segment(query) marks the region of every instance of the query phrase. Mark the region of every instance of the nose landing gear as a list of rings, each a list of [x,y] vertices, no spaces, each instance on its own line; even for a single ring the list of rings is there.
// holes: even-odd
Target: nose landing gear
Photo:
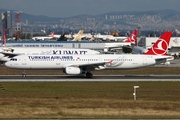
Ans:
[[[26,70],[24,70],[22,76],[22,77],[26,77]]]

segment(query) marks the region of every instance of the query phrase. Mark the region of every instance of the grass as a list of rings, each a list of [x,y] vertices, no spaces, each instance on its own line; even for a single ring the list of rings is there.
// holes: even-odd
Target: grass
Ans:
[[[175,119],[180,118],[180,83],[176,81],[172,82],[2,82],[0,85],[0,118],[52,118],[96,118],[122,118],[135,119],[139,118],[150,119],[163,118],[170,119]],[[152,75],[161,74],[169,74],[173,75],[179,74],[180,68],[178,67],[169,68],[163,67],[148,67],[144,68],[129,70],[111,70],[93,71],[93,74],[97,75],[102,74],[120,75],[123,74],[148,74]],[[58,75],[65,74],[60,70],[28,70],[26,74],[33,75]],[[0,69],[0,75],[21,75],[23,70],[17,70],[11,69],[1,66]],[[133,88],[136,84],[141,87],[137,89],[137,99],[135,102],[133,99]]]
[[[128,118],[130,119],[143,118],[147,119],[164,118],[168,119],[169,118],[175,119],[180,118],[180,82],[172,82],[2,82],[0,86],[1,86],[0,95],[0,118]],[[137,101],[133,100],[133,88],[136,84],[141,87],[137,89]]]

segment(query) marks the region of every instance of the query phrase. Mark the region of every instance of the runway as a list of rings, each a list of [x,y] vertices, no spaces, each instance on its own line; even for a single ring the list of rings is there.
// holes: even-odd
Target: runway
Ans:
[[[57,81],[62,82],[94,82],[99,81],[110,82],[115,81],[113,82],[121,81],[125,81],[123,82],[130,81],[180,81],[180,75],[94,75],[94,77],[92,78],[87,78],[84,76],[77,76],[59,75],[28,75],[25,77],[23,77],[19,75],[1,75],[0,78],[0,82],[59,82]]]

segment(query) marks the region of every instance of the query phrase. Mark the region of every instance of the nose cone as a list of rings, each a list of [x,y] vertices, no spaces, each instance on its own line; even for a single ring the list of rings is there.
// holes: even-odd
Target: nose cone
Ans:
[[[9,61],[8,60],[5,64],[6,67],[12,67],[12,63]]]

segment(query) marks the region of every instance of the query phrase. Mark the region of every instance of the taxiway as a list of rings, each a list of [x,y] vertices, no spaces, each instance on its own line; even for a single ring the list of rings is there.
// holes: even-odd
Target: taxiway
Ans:
[[[87,78],[84,76],[76,76],[58,75],[47,75],[49,76],[41,75],[28,75],[25,77],[23,77],[19,75],[1,75],[0,78],[0,82],[14,82],[18,81],[29,82],[50,82],[48,81],[54,82],[59,81],[63,82],[74,81],[84,81],[88,82],[103,81],[126,81],[124,82],[129,81],[180,81],[180,75],[93,75],[95,76],[91,79]]]

